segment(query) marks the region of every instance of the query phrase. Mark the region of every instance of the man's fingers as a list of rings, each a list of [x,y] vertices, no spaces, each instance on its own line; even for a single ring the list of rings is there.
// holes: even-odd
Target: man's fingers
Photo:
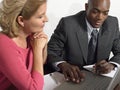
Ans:
[[[80,73],[81,81],[84,81],[85,77],[85,73],[81,72]]]
[[[97,68],[98,67],[100,67],[108,61],[102,60],[96,63]]]
[[[70,78],[74,83],[75,81],[75,73],[76,73],[72,68],[70,71],[69,69],[69,74]]]
[[[100,66],[96,66],[97,68],[96,67],[97,71],[98,72],[100,73],[98,74],[106,74],[110,72],[111,72],[112,68],[113,70],[113,65],[106,61],[107,62],[102,62],[102,63],[98,65]]]
[[[105,62],[99,66],[102,67],[104,68],[107,67],[109,63],[108,62]]]
[[[69,74],[68,76],[67,72],[63,72],[66,82],[67,81],[71,80],[69,78]]]
[[[84,73],[83,75],[78,66],[71,65],[67,63],[62,63],[58,65],[59,69],[60,67],[62,71],[66,80],[67,81],[71,81],[77,83],[81,83],[79,82],[83,81],[84,77]]]
[[[79,73],[79,78],[80,82],[84,80],[85,76],[85,75],[82,71],[81,72],[79,68],[79,71],[77,68],[78,75]]]
[[[77,83],[81,82],[80,81],[80,75],[79,77],[80,69],[76,66],[75,65],[74,75],[76,84]]]

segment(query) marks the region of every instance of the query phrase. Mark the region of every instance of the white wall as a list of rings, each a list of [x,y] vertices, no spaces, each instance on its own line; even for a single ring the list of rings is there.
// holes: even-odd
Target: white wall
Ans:
[[[84,10],[85,9],[84,6],[87,1],[88,0],[48,0],[47,6],[48,4],[47,10],[47,14],[49,21],[47,22],[45,27],[45,31],[49,37],[50,39],[50,35],[51,36],[59,21],[61,17],[62,17],[74,14],[80,11],[80,10]],[[116,16],[120,20],[120,7],[119,0],[111,0],[111,6],[109,14],[112,15]],[[120,21],[119,22],[120,25]]]

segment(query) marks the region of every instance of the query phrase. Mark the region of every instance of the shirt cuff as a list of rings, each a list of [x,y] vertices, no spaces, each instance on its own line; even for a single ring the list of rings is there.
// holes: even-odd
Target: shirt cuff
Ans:
[[[60,62],[55,62],[53,65],[57,71],[60,71],[60,68],[57,66],[61,63],[65,62],[67,61],[58,61]]]

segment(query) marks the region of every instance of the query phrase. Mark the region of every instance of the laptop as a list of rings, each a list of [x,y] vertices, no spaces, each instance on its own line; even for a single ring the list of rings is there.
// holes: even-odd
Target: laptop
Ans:
[[[82,82],[78,84],[70,82],[64,82],[55,88],[54,90],[113,90],[115,86],[119,83],[120,83],[120,68],[118,68],[114,76],[115,77],[108,77],[100,75],[95,74],[87,70],[85,70],[81,71],[85,73],[85,80]]]

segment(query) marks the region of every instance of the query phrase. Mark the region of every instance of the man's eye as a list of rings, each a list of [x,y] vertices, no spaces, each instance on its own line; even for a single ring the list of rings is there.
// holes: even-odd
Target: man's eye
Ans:
[[[107,15],[108,15],[108,12],[105,12],[102,14]]]
[[[99,12],[96,10],[94,10],[93,13],[95,13],[95,14]]]

